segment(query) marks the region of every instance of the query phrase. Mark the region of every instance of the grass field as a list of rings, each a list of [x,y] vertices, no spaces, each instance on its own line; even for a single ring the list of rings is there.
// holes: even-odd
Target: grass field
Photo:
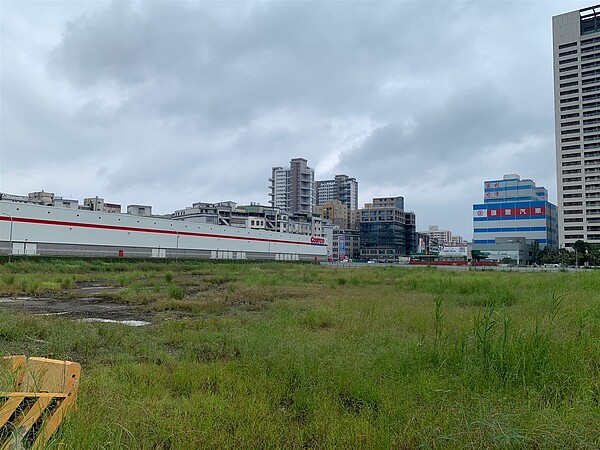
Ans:
[[[83,322],[69,318],[40,316],[0,309],[0,352],[75,360],[83,365],[77,411],[69,417],[49,447],[65,449],[328,448],[600,448],[600,272],[569,273],[457,272],[391,267],[334,270],[309,264],[242,264],[182,261],[41,260],[19,260],[0,266],[0,295],[48,296],[78,302],[78,283],[97,280],[119,289],[104,295],[114,302],[135,305],[153,324],[143,327]]]

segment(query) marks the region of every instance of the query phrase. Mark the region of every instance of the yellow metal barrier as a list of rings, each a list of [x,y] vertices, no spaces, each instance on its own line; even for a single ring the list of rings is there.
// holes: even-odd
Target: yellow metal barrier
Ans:
[[[40,449],[57,430],[67,410],[75,405],[80,375],[80,365],[73,362],[33,357],[27,358],[23,355],[3,357],[1,363],[4,374],[10,377],[6,384],[12,385],[12,391],[0,392],[0,449]]]

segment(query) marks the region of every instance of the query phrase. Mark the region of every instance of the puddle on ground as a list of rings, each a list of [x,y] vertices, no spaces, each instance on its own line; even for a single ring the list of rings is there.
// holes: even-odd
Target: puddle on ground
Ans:
[[[93,318],[86,318],[80,320],[83,322],[91,322],[110,323],[114,323],[137,327],[141,326],[150,325],[151,323],[146,321],[138,320],[115,320],[111,319]]]

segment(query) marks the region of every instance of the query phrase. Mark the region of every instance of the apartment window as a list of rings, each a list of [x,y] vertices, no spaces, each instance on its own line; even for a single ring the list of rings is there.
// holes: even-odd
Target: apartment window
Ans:
[[[580,121],[569,121],[571,122],[566,122],[561,124],[561,127],[576,126],[580,125]],[[579,132],[578,128],[573,130],[563,131],[562,133],[566,134]]]
[[[600,62],[589,62],[591,63],[582,64],[582,69],[585,69],[600,66]]]
[[[565,226],[565,231],[583,231],[583,226]],[[589,231],[589,228],[588,229]]]
[[[581,131],[578,128],[576,129],[566,130],[562,130],[561,133],[561,135],[566,135],[579,133]]]
[[[579,190],[582,188],[579,186],[565,186],[564,188],[563,186],[563,191],[572,190]]]
[[[582,48],[581,51],[582,55],[584,53],[588,53],[593,51],[600,50],[600,46],[596,45],[597,46],[593,46]]]
[[[573,86],[578,86],[578,81],[571,81],[573,82],[569,82],[560,84],[560,89]]]
[[[582,56],[581,59],[583,61],[599,58],[600,58],[600,53],[593,53],[595,54],[585,55],[587,56]]]
[[[583,88],[582,91],[584,93],[586,93],[600,91],[600,86],[593,86],[591,87]]]
[[[580,193],[576,193],[578,194],[567,194],[563,195],[563,198],[578,198],[582,198],[582,194]]]
[[[590,78],[583,80],[582,81],[582,85],[585,85],[592,84],[600,82],[600,77],[596,77],[594,78]],[[571,77],[571,75],[569,75],[567,76]]]
[[[577,73],[572,73],[574,74],[563,75],[558,78],[561,80],[565,80],[579,77]]]
[[[585,125],[588,125],[593,124],[600,123],[600,119],[587,119],[583,121],[584,126]]]
[[[577,54],[577,50],[575,49],[576,50],[572,50],[564,52],[559,53],[559,57],[562,57]]]
[[[579,101],[579,98],[577,97],[571,97],[573,98],[569,98],[561,99],[560,102],[561,104],[570,103],[570,102]]]
[[[584,236],[579,234],[575,234],[577,235],[565,235],[565,238],[568,239],[575,239],[575,240],[579,239],[583,239]]]
[[[584,144],[584,149],[587,149],[600,148],[600,143],[596,143],[592,144]]]
[[[580,165],[580,162],[578,161],[571,161],[569,162],[562,162],[562,164],[561,164],[563,167],[570,166]]]
[[[568,178],[563,178],[562,182],[574,182],[578,181],[579,182],[581,181],[581,177],[572,177]]]
[[[571,58],[559,61],[559,65],[567,64],[568,63],[577,62],[578,58],[576,56],[575,58]]]
[[[560,111],[566,111],[579,109],[579,106],[577,105],[571,105],[573,106],[568,106],[562,107],[561,106]]]
[[[596,69],[592,70],[590,70],[582,72],[582,77],[586,77],[600,74],[600,70]],[[562,70],[563,69],[559,70],[562,71]],[[575,75],[577,75],[576,73]]]
[[[566,210],[562,213],[564,213],[564,215],[568,215],[583,214],[583,211],[579,209],[575,210]]]
[[[577,46],[577,42],[574,42],[570,43],[559,45],[559,49],[569,48],[572,47]],[[583,40],[582,43],[584,42]]]
[[[580,141],[580,137],[578,136],[574,137],[566,138],[561,139],[561,143],[565,143],[574,142]],[[587,140],[589,139],[584,139]]]
[[[577,94],[579,93],[579,89],[573,89],[569,90],[560,92],[561,97],[562,96],[564,95]]]
[[[570,118],[579,117],[579,113],[569,113],[571,114],[560,115],[561,119],[566,119]]]
[[[573,150],[578,149],[576,150],[580,149],[580,146],[578,145],[570,145],[568,146],[562,146],[562,151]]]
[[[583,222],[583,218],[565,218],[564,222],[567,223],[574,223]]]
[[[587,127],[586,129],[585,127],[583,131],[586,133],[595,132],[596,132],[600,131],[600,127]]]
[[[600,115],[600,110],[594,110],[592,111],[588,111],[583,113],[584,118],[585,117],[588,117],[593,116]]]
[[[562,173],[565,174],[576,174],[581,173],[581,169],[571,169],[569,170],[563,170]]]
[[[587,38],[589,39],[582,40],[581,43],[582,46],[588,44],[590,44],[600,42],[600,38]],[[572,43],[567,45],[572,45]],[[561,48],[559,45],[559,49]]]
[[[584,141],[587,141],[600,139],[600,135],[596,134],[597,135],[588,135],[584,136]],[[588,145],[594,145],[592,144],[585,144]]]

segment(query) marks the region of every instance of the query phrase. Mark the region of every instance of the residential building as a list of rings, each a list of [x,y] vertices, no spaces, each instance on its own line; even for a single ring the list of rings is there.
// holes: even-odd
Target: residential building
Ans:
[[[536,241],[541,247],[558,248],[558,216],[556,206],[548,201],[547,189],[537,186],[531,179],[522,179],[516,174],[506,174],[503,179],[484,181],[483,203],[473,205],[473,249],[488,252],[492,255],[497,254],[503,254],[505,258],[509,258],[522,263],[528,260],[528,255],[518,253],[523,244],[530,245]]]
[[[450,240],[450,245],[454,245],[452,246],[459,245],[463,245],[465,242],[463,236],[457,235],[452,235],[451,242]]]
[[[228,201],[211,204],[202,202],[195,203],[190,207],[176,211],[171,215],[172,219],[177,220],[226,226],[292,233],[322,237],[325,233],[322,219],[318,215],[308,214],[289,214],[278,209],[253,203],[247,206],[239,206],[234,202]]]
[[[77,209],[79,209],[79,204],[78,200],[74,199],[66,199],[62,197],[56,196],[54,198],[52,206],[64,208]]]
[[[128,205],[127,208],[127,214],[142,216],[152,216],[152,207],[148,205]]]
[[[332,200],[320,205],[315,206],[315,213],[321,216],[322,220],[327,220],[341,229],[345,230],[349,228],[349,214],[347,206],[339,200]]]
[[[302,158],[293,158],[290,163],[290,167],[273,167],[272,171],[270,190],[270,204],[274,207],[279,208],[283,211],[290,213],[299,213],[312,214],[313,206],[315,203],[314,170],[307,165],[307,160]]]
[[[374,198],[372,203],[368,203],[360,212],[360,256],[364,259],[373,259],[391,261],[395,260],[400,256],[406,256],[416,251],[417,247],[416,218],[414,213],[404,211],[404,197]]]
[[[347,206],[348,211],[354,211],[358,209],[358,183],[355,178],[351,178],[343,174],[335,176],[333,180],[323,180],[315,182],[316,198],[316,205],[323,205],[334,200],[338,200]]]
[[[29,196],[19,195],[7,193],[0,193],[0,200],[4,200],[9,201],[21,203],[29,203]]]
[[[430,240],[436,242],[440,246],[449,245],[452,241],[452,232],[448,230],[440,230],[439,226],[435,225],[430,225],[427,231],[422,231],[418,233],[427,234]]]
[[[578,240],[594,243],[600,242],[600,5],[590,7],[555,16],[552,21],[553,33],[555,120],[555,132],[559,219],[559,238],[561,246],[570,247]]]
[[[54,193],[42,191],[36,192],[32,192],[28,194],[29,202],[32,203],[47,206],[53,206],[54,200]]]
[[[79,208],[93,211],[106,212],[117,213],[121,213],[121,205],[112,203],[105,202],[104,199],[96,196],[97,197],[84,198],[83,205]]]

